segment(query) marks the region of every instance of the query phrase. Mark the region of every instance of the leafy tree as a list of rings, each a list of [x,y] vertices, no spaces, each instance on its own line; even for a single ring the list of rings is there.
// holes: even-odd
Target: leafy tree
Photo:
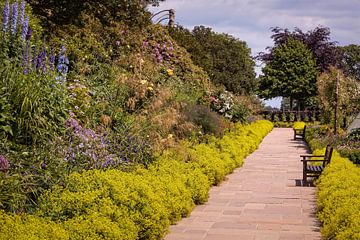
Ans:
[[[253,93],[256,87],[255,73],[254,70],[255,63],[251,56],[251,50],[247,47],[246,43],[227,34],[221,34],[213,32],[212,29],[202,26],[196,26],[191,32],[181,26],[170,30],[171,36],[190,53],[195,64],[203,68],[209,75],[213,83],[225,86],[227,90],[237,94],[249,94]]]
[[[319,26],[314,29],[304,33],[301,29],[297,28],[292,32],[288,29],[284,29],[277,27],[270,29],[274,33],[271,37],[274,42],[274,47],[267,47],[268,53],[260,53],[257,58],[262,61],[266,63],[272,61],[275,49],[280,46],[287,42],[288,39],[291,38],[298,40],[305,44],[311,51],[316,61],[316,63],[320,72],[324,72],[332,65],[336,65],[339,59],[339,52],[337,47],[336,49],[336,42],[330,41],[330,29],[328,28]]]
[[[259,87],[259,95],[264,98],[267,99],[280,96],[285,97],[289,97],[291,106],[292,106],[292,100],[295,99],[301,102],[312,96],[316,96],[316,82],[317,70],[315,61],[312,54],[303,43],[290,37],[286,42],[273,49],[272,56],[272,60],[268,62],[262,70],[263,74],[260,78]]]
[[[322,111],[324,120],[329,123],[334,120],[334,109],[336,108],[336,104],[338,104],[338,117],[337,122],[342,122],[339,120],[346,120],[346,117],[350,116],[355,113],[356,115],[360,110],[360,83],[354,79],[350,77],[346,77],[341,70],[334,67],[330,67],[329,71],[323,73],[317,78],[318,96],[319,101]],[[338,96],[336,97],[336,83],[337,79],[339,83]],[[336,103],[336,98],[338,98],[338,103]]]
[[[341,64],[342,68],[346,74],[351,76],[355,78],[356,80],[360,81],[360,47],[359,45],[351,44],[351,45],[340,47],[341,52],[342,52],[341,56],[342,56],[341,60]]]
[[[109,24],[113,21],[123,21],[130,25],[142,25],[146,23],[150,23],[150,13],[145,10],[148,5],[158,5],[162,0],[100,0],[96,1],[90,0],[28,0],[35,14],[39,15],[44,19],[43,24],[47,24],[47,27],[71,24],[81,24],[82,16],[83,13],[94,15],[104,23]]]

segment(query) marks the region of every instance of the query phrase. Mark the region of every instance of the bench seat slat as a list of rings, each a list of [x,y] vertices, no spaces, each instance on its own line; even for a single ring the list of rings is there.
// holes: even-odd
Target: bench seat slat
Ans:
[[[322,172],[324,168],[323,166],[316,166],[310,165],[308,166],[307,167],[307,172],[311,172],[318,173]]]

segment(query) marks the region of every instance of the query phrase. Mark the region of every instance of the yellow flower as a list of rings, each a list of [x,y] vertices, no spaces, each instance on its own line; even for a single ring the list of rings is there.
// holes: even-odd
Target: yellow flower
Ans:
[[[143,85],[147,83],[147,81],[146,80],[142,80],[139,82]]]
[[[167,73],[170,77],[171,76],[174,74],[172,69],[167,69]]]

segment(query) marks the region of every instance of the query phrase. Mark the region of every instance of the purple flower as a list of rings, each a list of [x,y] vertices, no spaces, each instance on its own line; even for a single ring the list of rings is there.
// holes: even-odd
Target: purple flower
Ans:
[[[25,40],[26,40],[29,29],[29,18],[27,15],[22,26],[22,39]]]
[[[45,66],[44,62],[46,59],[46,50],[44,46],[43,48],[39,54],[38,55],[36,61],[36,69],[39,70],[44,70],[42,71],[46,72],[46,64]]]
[[[0,156],[0,171],[6,172],[8,171],[10,166],[9,162],[6,158],[5,156],[1,155]]]
[[[11,5],[12,9],[11,26],[11,32],[14,36],[16,33],[17,28],[18,12],[18,4],[16,1],[15,3]]]
[[[78,131],[82,130],[82,128],[77,120],[73,118],[68,118],[70,119],[66,120],[65,125],[70,128],[73,128],[75,132],[80,132]]]
[[[56,69],[60,76],[57,76],[55,79],[60,83],[64,83],[66,79],[66,74],[68,73],[69,69],[68,64],[69,66],[69,61],[65,54],[66,50],[66,49],[63,45],[59,53],[58,60],[57,64]]]
[[[3,12],[2,27],[3,32],[5,33],[7,30],[9,19],[9,14],[10,10],[9,1],[7,0],[4,6]]]
[[[26,43],[26,44],[23,55],[23,61],[22,65],[24,69],[24,74],[28,74],[29,70],[28,66],[29,64],[29,53],[30,55],[29,50],[30,50],[29,43]]]
[[[28,29],[26,36],[26,40],[30,40],[30,39],[32,36],[32,30],[29,26]]]
[[[49,58],[49,67],[52,72],[54,70],[55,62],[55,55],[51,54]]]
[[[20,8],[19,21],[20,26],[22,26],[24,22],[25,10],[26,5],[25,1],[22,1],[20,5]]]

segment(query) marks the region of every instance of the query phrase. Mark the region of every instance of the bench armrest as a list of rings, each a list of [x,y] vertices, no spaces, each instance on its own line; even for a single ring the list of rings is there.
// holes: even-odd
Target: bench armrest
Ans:
[[[304,158],[317,157],[325,157],[325,155],[300,155],[300,157]]]
[[[305,162],[321,162],[328,161],[324,159],[320,160],[307,160],[303,159],[300,161]]]

